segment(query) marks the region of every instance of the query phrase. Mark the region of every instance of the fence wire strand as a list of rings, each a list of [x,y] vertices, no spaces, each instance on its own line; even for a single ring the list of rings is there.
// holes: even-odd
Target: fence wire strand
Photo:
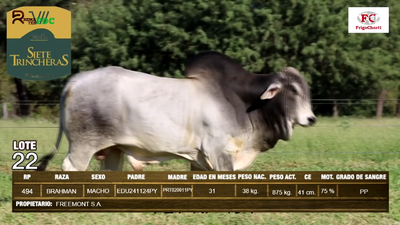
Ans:
[[[344,151],[340,152],[328,151],[303,151],[299,152],[289,151],[268,151],[267,154],[400,154],[400,151],[391,151],[381,152],[377,151],[373,152],[372,151],[366,152],[359,152],[355,151],[349,152]],[[14,151],[7,153],[0,153],[0,155],[9,155],[11,156]],[[60,157],[65,157],[65,155],[61,154],[60,155],[56,155],[55,158]],[[45,152],[41,154],[47,154],[47,152]]]
[[[400,127],[400,124],[392,125],[374,124],[367,124],[365,125],[346,125],[326,126],[320,125],[311,127],[314,128],[341,128],[346,129],[356,127]],[[47,126],[39,127],[33,126],[23,127],[17,126],[19,127],[14,126],[2,127],[0,125],[0,129],[57,129],[60,127],[56,126]]]
[[[365,99],[359,98],[361,99],[311,99],[312,102],[319,101],[323,101],[321,102],[327,101],[331,102],[338,101],[335,103],[339,103],[345,101],[345,103],[348,103],[348,101],[378,101],[382,99]],[[38,103],[42,102],[49,103],[57,103],[60,101],[54,100],[0,100],[0,102],[16,103],[21,102],[25,102],[32,103],[30,102]],[[400,99],[384,99],[384,101],[400,101]]]

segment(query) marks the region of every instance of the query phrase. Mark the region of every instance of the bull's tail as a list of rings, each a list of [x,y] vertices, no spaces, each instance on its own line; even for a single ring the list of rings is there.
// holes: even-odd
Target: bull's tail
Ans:
[[[63,133],[63,121],[65,121],[64,114],[64,105],[65,99],[68,94],[69,89],[69,85],[63,90],[66,90],[62,95],[60,103],[60,119],[58,135],[55,145],[55,146],[51,153],[48,154],[42,157],[37,163],[41,163],[37,166],[37,171],[45,171],[51,159],[53,159],[53,158],[58,151],[61,141]]]
[[[58,150],[62,137],[63,131],[62,124],[60,123],[58,136],[57,139],[55,146],[51,153],[48,154],[42,157],[37,163],[40,163],[37,168],[37,171],[45,171],[48,165],[50,160],[54,157]]]

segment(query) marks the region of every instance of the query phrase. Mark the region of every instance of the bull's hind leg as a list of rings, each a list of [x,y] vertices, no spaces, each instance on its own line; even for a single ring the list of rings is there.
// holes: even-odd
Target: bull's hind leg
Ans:
[[[123,159],[124,161],[123,155],[124,155],[122,151],[119,149],[115,147],[112,147],[101,151],[104,153],[104,157],[101,161],[101,170],[121,171],[122,171],[123,167]]]
[[[68,153],[62,164],[62,170],[65,171],[86,171],[91,159],[93,155],[96,151],[96,149],[91,146],[81,145],[71,145]]]
[[[89,165],[91,157],[92,159],[92,154],[86,153],[87,148],[83,149],[79,149],[83,151],[72,151],[70,150],[65,158],[61,169],[64,171],[86,171],[86,170]]]

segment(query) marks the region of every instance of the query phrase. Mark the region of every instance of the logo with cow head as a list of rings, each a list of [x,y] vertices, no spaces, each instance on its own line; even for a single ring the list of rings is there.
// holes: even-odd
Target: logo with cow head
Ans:
[[[380,15],[379,17],[378,13],[370,11],[366,11],[359,14],[357,18],[359,22],[363,25],[372,25],[378,23],[380,19]]]

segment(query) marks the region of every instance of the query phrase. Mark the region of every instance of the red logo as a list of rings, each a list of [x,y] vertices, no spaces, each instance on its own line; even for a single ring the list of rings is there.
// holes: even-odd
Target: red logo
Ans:
[[[357,19],[358,19],[359,22],[364,25],[372,25],[377,23],[378,21],[379,23],[380,18],[378,14],[374,12],[368,11],[367,11],[359,14]]]

